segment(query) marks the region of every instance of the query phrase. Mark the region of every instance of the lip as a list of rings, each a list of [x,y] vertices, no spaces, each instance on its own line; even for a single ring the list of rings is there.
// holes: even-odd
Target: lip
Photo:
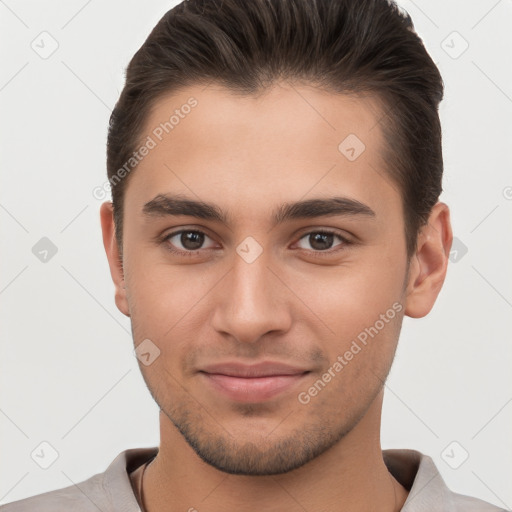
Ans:
[[[295,375],[305,373],[308,369],[277,362],[267,361],[263,361],[259,363],[250,365],[237,362],[227,362],[206,366],[200,370],[210,374],[220,374],[235,377],[262,377],[286,375]]]
[[[268,400],[292,388],[307,375],[310,371],[306,369],[275,362],[264,362],[253,365],[247,365],[231,362],[204,367],[200,373],[211,388],[232,400],[239,402],[259,402]]]

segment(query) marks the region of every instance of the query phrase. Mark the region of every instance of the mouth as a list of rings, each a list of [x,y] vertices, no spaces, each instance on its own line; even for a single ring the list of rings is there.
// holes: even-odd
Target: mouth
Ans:
[[[292,389],[311,372],[306,369],[275,362],[264,362],[254,365],[245,365],[237,363],[225,363],[206,367],[198,372],[213,391],[231,400],[244,403],[265,401]]]

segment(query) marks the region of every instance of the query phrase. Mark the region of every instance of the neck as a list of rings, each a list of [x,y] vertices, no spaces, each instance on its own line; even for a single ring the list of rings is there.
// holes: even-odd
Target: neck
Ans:
[[[184,439],[164,413],[160,412],[160,424],[161,440],[158,454],[146,470],[143,483],[144,495],[144,507],[147,512],[167,512],[176,510],[195,511],[208,510],[213,511],[234,512],[242,509],[249,512],[286,510],[291,512],[323,510],[361,512],[371,510],[386,512],[399,512],[409,494],[389,472],[383,460],[380,442],[380,419],[382,403],[381,391],[358,424],[333,447],[301,467],[285,474],[266,476],[253,476],[233,475],[222,472],[202,461]]]

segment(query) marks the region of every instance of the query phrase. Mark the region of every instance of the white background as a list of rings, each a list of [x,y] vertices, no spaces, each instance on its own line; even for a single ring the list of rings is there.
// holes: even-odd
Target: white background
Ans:
[[[109,0],[32,1],[1,0],[0,133],[2,186],[0,191],[1,253],[0,292],[1,321],[0,386],[0,503],[5,503],[81,481],[105,469],[118,453],[130,447],[158,446],[158,410],[146,388],[133,355],[129,320],[117,310],[101,237],[98,201],[91,191],[106,181],[105,146],[109,114],[122,89],[124,68],[159,19],[176,2]],[[382,448],[414,448],[431,456],[451,489],[508,508],[512,507],[512,387],[511,383],[512,271],[511,215],[512,67],[512,2],[508,0],[449,1],[404,0],[399,3],[412,15],[415,26],[444,77],[446,89],[441,109],[445,159],[444,200],[451,206],[454,234],[469,250],[450,265],[446,283],[430,316],[419,321],[406,318],[397,355],[387,386],[382,423]],[[53,445],[60,457],[47,469],[40,468],[30,456],[43,440]],[[58,50],[44,60],[30,46],[44,30],[58,42]],[[31,251],[41,237],[48,237],[59,251],[44,264]],[[455,440],[455,459],[466,450],[470,457],[457,469],[452,469],[440,454]],[[464,48],[456,30],[470,46],[457,58],[451,57]]]

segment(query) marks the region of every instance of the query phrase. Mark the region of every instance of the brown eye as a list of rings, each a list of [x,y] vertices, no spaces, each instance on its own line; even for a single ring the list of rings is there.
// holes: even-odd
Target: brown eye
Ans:
[[[342,243],[334,245],[336,246],[348,244],[348,241],[338,234],[334,232],[326,231],[315,231],[306,234],[300,239],[299,243],[299,247],[303,249],[311,249],[316,252],[317,251],[325,251],[331,249],[333,245],[335,239],[338,238]],[[308,243],[311,247],[306,247],[300,243],[305,239],[306,246]]]
[[[204,242],[204,234],[202,233],[189,231],[187,232],[182,232],[180,236],[180,242],[186,250],[196,250],[200,248]]]
[[[212,240],[210,246],[204,246],[205,240],[210,239],[206,234],[201,231],[195,230],[182,230],[180,231],[171,233],[165,237],[163,241],[170,246],[169,249],[173,252],[186,254],[203,249],[215,246]]]

